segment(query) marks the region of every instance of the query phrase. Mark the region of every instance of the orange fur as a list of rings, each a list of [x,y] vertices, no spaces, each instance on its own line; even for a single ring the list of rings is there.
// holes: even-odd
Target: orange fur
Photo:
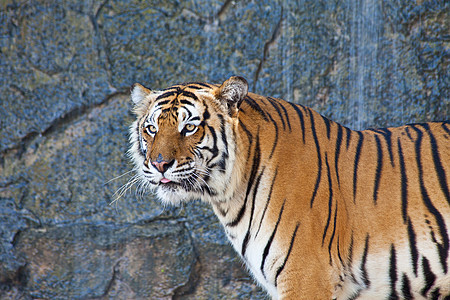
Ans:
[[[220,86],[200,83],[178,85],[159,92],[152,92],[140,85],[135,85],[131,92],[138,118],[131,128],[131,155],[144,184],[151,187],[163,201],[172,203],[199,198],[211,203],[231,242],[257,280],[276,299],[329,299],[436,298],[450,296],[449,245],[450,205],[450,126],[449,122],[416,124],[395,128],[353,131],[323,117],[309,108],[247,92],[247,82],[241,77],[232,77]],[[160,161],[170,167],[162,172],[155,167]],[[186,125],[195,124],[195,133],[186,133]],[[148,134],[147,125],[158,129],[155,134]]]

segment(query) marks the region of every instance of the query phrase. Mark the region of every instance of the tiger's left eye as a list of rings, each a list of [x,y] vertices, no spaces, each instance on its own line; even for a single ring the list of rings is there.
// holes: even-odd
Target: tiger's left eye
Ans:
[[[187,124],[185,127],[185,129],[187,132],[191,132],[195,130],[197,127],[195,125],[191,124]]]
[[[185,136],[189,136],[194,134],[197,131],[198,127],[196,125],[192,124],[186,124],[183,129],[181,133]]]

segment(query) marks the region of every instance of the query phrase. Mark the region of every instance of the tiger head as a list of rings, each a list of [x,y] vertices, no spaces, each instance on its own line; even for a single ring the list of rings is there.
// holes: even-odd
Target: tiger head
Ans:
[[[130,140],[131,146],[129,153],[135,166],[142,188],[149,188],[155,191],[157,196],[164,202],[177,204],[181,201],[193,199],[203,199],[209,201],[218,197],[226,197],[227,193],[232,193],[233,179],[239,176],[240,172],[235,166],[236,156],[236,142],[235,135],[238,122],[238,113],[240,104],[247,95],[248,85],[244,78],[238,77],[231,77],[220,86],[201,83],[190,83],[173,86],[161,91],[152,91],[139,84],[134,84],[131,89],[131,97],[134,104],[134,109],[137,119],[130,128]]]

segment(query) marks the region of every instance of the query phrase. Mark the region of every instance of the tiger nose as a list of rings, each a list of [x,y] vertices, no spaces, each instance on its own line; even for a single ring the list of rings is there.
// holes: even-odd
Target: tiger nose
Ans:
[[[163,160],[156,160],[158,161],[153,161],[152,164],[159,172],[163,173],[167,171],[169,167],[173,164],[174,160],[168,161],[170,162]]]

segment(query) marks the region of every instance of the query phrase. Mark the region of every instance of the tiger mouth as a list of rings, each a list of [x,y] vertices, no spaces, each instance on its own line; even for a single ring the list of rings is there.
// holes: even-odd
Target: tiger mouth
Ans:
[[[157,183],[157,187],[164,190],[173,192],[177,191],[181,189],[187,192],[191,192],[196,191],[198,192],[203,190],[203,187],[200,185],[196,185],[192,183],[189,179],[181,179],[178,181],[174,181],[170,180],[167,182],[160,181]]]
[[[183,181],[178,182],[174,181],[164,182],[160,181],[158,184],[158,188],[161,188],[165,190],[174,191],[181,189],[188,191],[192,189],[191,188],[190,185],[182,180]]]
[[[161,180],[158,184],[159,187],[165,188],[169,188],[174,189],[178,187],[180,187],[182,186],[181,183],[180,183],[173,181],[164,182]]]
[[[171,180],[164,177],[164,179],[163,177],[160,181],[160,183],[165,184],[172,182],[171,181]]]

